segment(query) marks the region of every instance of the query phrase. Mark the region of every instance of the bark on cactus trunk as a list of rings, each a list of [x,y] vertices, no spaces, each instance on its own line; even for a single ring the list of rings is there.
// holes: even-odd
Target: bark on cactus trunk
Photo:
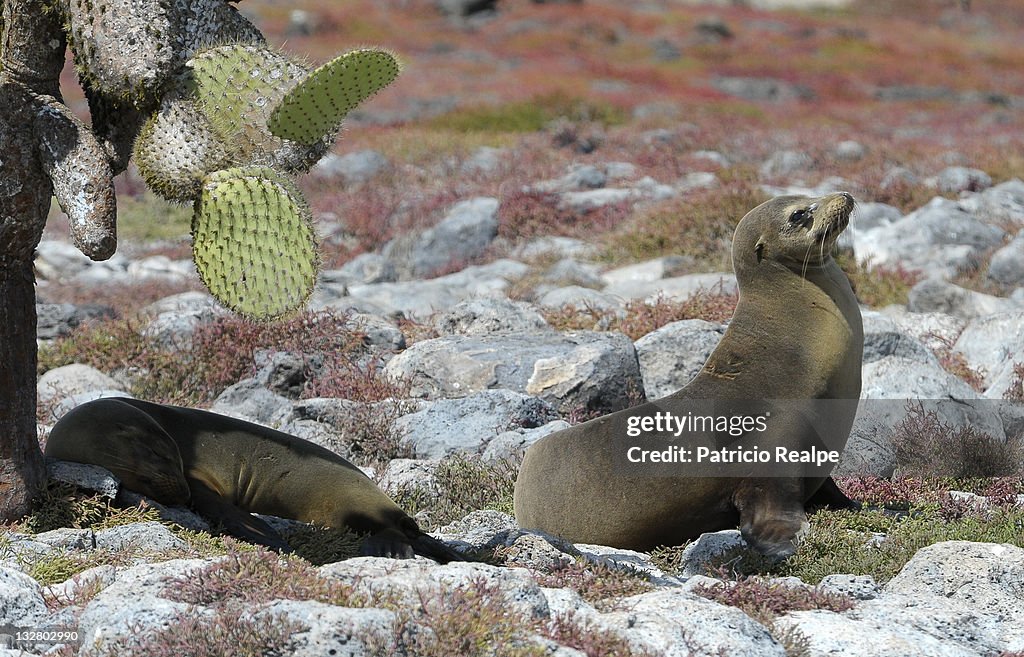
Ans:
[[[0,521],[14,520],[27,512],[32,497],[44,481],[45,472],[36,434],[36,325],[33,256],[44,227],[52,195],[52,185],[39,156],[39,143],[32,131],[40,93],[59,97],[59,75],[64,62],[65,41],[56,12],[47,10],[39,0],[4,0],[0,22]]]

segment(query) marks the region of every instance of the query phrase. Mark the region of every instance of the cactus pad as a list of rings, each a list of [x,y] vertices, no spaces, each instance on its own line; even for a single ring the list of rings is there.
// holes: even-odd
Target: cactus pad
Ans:
[[[311,222],[311,213],[291,180],[270,168],[246,167],[219,171],[207,177],[202,186],[202,193],[196,204],[192,227],[194,259],[201,278],[216,298],[231,310],[254,319],[271,320],[301,308],[312,292],[319,264],[315,237]]]
[[[271,132],[281,138],[309,144],[337,129],[344,117],[356,106],[392,82],[401,70],[395,56],[385,50],[361,49],[344,54],[318,68],[286,94],[270,115],[268,125]]]
[[[227,145],[215,134],[206,118],[190,100],[166,100],[158,113],[152,116],[143,127],[134,146],[134,159],[144,180],[151,189],[165,200],[183,202],[192,201],[198,196],[203,179],[211,172],[230,166],[232,159],[226,149]]]
[[[197,54],[189,63],[191,70],[191,91],[217,133],[228,143],[241,143],[246,150],[261,153],[272,151],[280,145],[280,141],[267,130],[267,121],[272,110],[280,101],[306,74],[305,70],[285,56],[262,46],[235,44],[207,49]]]

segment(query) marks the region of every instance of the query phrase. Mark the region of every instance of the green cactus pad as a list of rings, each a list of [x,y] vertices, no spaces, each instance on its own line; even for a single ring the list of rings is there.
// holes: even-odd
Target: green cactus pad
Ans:
[[[400,71],[399,63],[393,54],[383,50],[361,49],[344,54],[313,71],[308,77],[287,93],[270,115],[268,125],[271,133],[281,138],[309,144],[336,130],[343,119],[353,108],[392,82]]]
[[[201,183],[208,174],[229,166],[233,160],[224,143],[213,131],[208,121],[192,101],[185,100],[166,100],[158,113],[149,119],[140,132],[133,150],[134,159],[143,178],[151,189],[167,201],[191,202],[199,195]]]
[[[207,49],[198,53],[188,64],[191,71],[190,90],[217,133],[228,143],[238,143],[244,150],[258,154],[272,151],[280,147],[280,140],[268,131],[267,122],[271,112],[289,90],[296,86],[306,74],[306,70],[285,56],[260,45],[234,44]]]
[[[319,265],[317,248],[310,212],[301,195],[290,179],[269,168],[245,167],[214,172],[204,181],[200,198],[196,202],[192,228],[194,258],[200,276],[213,295],[228,308],[250,318],[269,321],[300,308],[312,293]]]

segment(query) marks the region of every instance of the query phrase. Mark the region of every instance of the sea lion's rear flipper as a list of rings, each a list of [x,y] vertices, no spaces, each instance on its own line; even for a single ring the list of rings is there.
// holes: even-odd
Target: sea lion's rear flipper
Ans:
[[[836,510],[840,509],[861,510],[862,504],[846,496],[831,477],[828,477],[815,493],[805,502],[805,507],[810,508],[816,508],[825,507]]]
[[[360,550],[360,556],[372,556],[405,559],[413,558],[415,554],[412,546],[406,534],[397,528],[386,528],[367,536],[363,541]]]
[[[745,541],[759,552],[769,557],[783,559],[792,555],[796,550],[798,539],[806,527],[807,523],[799,489],[803,485],[799,479],[773,479],[744,480],[733,495],[733,502],[740,514],[740,530]]]
[[[195,511],[204,517],[221,525],[227,533],[247,541],[268,547],[276,551],[290,553],[291,549],[285,540],[272,527],[262,520],[230,503],[204,483],[190,477],[188,480],[192,495],[192,505]]]
[[[411,558],[418,554],[443,564],[455,561],[469,561],[469,558],[461,554],[444,543],[424,533],[411,522],[402,528],[386,528],[369,535],[364,541],[360,552],[361,556],[377,556],[395,558]]]
[[[425,533],[422,533],[412,540],[412,548],[415,553],[435,560],[443,564],[455,561],[459,562],[472,561],[469,557],[460,553],[441,541]]]

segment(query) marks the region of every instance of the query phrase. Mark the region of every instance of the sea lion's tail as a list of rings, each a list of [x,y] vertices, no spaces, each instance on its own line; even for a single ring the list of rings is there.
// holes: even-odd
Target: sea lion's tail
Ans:
[[[416,554],[430,558],[442,564],[453,562],[458,562],[475,561],[470,556],[462,554],[441,541],[425,533],[420,533],[414,538],[410,539],[410,543],[413,549]]]

